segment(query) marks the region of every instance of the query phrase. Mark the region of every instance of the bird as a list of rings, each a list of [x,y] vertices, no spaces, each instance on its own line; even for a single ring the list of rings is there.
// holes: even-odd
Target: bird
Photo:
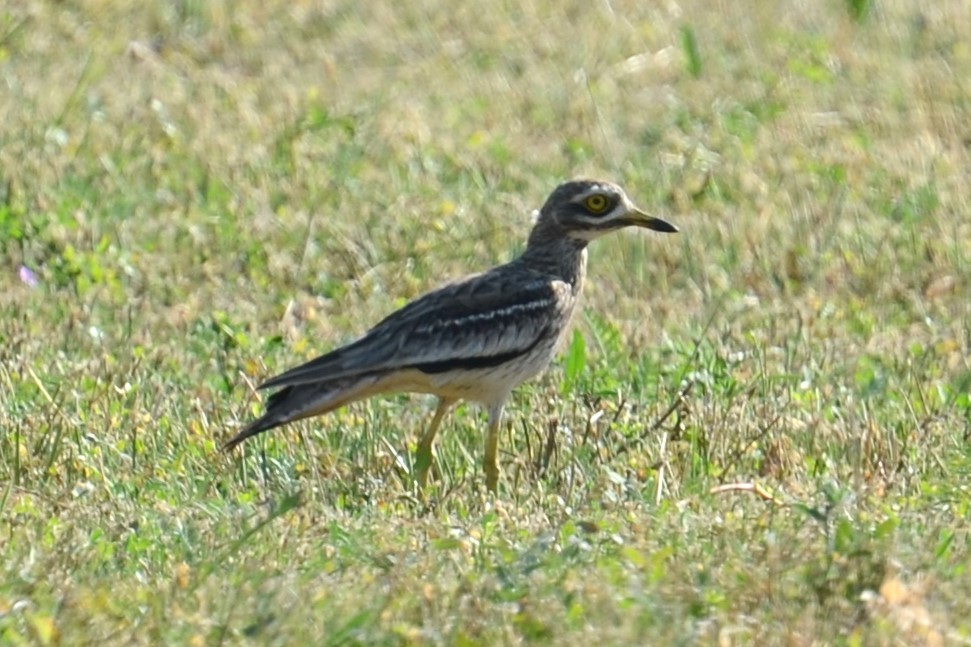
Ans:
[[[278,389],[267,398],[263,415],[246,425],[222,447],[227,452],[255,435],[292,422],[325,414],[350,403],[386,393],[407,392],[437,395],[437,406],[428,427],[420,436],[414,459],[414,478],[419,488],[425,488],[433,459],[433,444],[445,414],[460,400],[483,405],[488,417],[483,462],[486,487],[495,494],[499,482],[498,441],[504,408],[514,388],[546,370],[570,327],[586,274],[588,243],[606,234],[632,226],[669,234],[679,231],[675,226],[638,208],[619,185],[608,181],[575,178],[555,187],[539,210],[524,251],[517,258],[495,268],[448,283],[417,298],[386,317],[358,339],[260,383],[257,389]]]

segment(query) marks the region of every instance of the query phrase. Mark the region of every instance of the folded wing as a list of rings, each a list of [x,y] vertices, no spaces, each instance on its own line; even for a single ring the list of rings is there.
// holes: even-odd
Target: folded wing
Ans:
[[[292,369],[265,382],[260,388],[294,386],[398,369],[413,368],[432,373],[466,367],[475,368],[500,363],[532,349],[543,336],[557,309],[562,307],[562,293],[570,289],[564,283],[528,271],[509,273],[508,268],[502,273],[488,272],[462,284],[447,285],[422,297],[384,319],[359,340]]]

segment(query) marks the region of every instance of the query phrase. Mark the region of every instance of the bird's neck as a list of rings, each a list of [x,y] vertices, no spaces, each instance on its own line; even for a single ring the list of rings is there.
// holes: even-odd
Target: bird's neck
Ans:
[[[542,238],[531,236],[521,259],[533,269],[555,277],[571,285],[575,294],[579,292],[585,276],[587,255],[587,241],[565,236]]]

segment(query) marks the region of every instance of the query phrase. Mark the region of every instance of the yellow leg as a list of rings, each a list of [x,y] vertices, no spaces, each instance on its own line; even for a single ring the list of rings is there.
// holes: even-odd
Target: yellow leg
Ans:
[[[416,452],[415,465],[419,487],[424,488],[427,483],[428,474],[434,462],[433,451],[433,444],[439,427],[444,416],[456,400],[446,398],[440,398],[433,418],[428,428],[420,439]]]
[[[498,440],[500,429],[503,410],[503,405],[501,404],[489,408],[488,428],[485,445],[484,462],[483,466],[486,478],[486,485],[489,491],[496,493],[500,471],[498,461]]]

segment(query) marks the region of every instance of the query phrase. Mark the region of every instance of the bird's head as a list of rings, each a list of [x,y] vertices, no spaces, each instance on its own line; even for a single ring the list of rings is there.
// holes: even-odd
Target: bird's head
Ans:
[[[671,233],[679,231],[675,226],[661,219],[647,214],[635,206],[622,188],[610,182],[580,179],[563,183],[552,192],[541,209],[537,221],[537,230],[558,230],[560,234],[584,243],[615,230],[631,226]]]

